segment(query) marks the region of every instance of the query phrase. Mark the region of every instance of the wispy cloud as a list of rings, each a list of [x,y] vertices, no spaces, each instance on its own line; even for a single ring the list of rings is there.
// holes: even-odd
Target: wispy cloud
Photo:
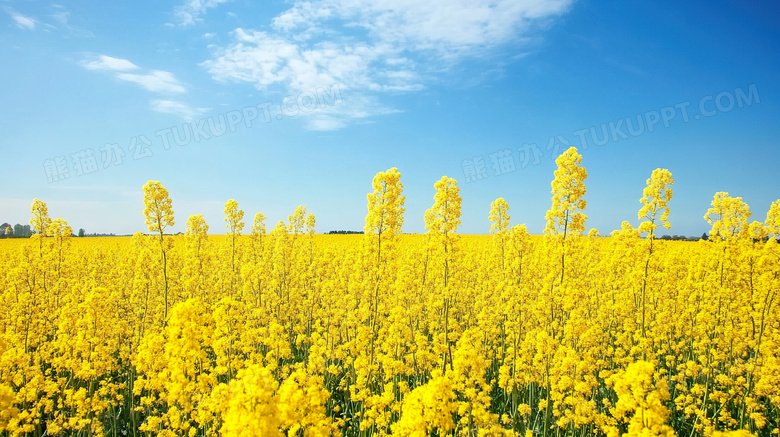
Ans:
[[[119,79],[136,83],[150,91],[158,93],[181,93],[186,92],[186,88],[178,82],[172,73],[166,71],[156,70],[148,74],[119,73],[115,76]]]
[[[5,10],[11,17],[18,28],[26,30],[35,30],[38,20],[32,17],[24,15],[18,12],[11,8],[7,7],[6,6]]]
[[[63,9],[62,9],[50,15],[52,18],[59,23],[64,26],[68,26],[69,17],[71,13]]]
[[[424,2],[413,0],[320,0],[310,1],[296,0],[292,7],[275,17],[264,30],[237,28],[232,33],[234,41],[227,45],[215,48],[212,57],[202,64],[216,81],[249,83],[262,90],[274,86],[291,93],[339,83],[349,98],[330,114],[310,113],[309,127],[317,129],[337,129],[359,120],[393,111],[378,103],[381,95],[389,93],[414,92],[422,89],[442,71],[466,58],[486,56],[492,48],[511,43],[526,43],[536,38],[538,32],[569,9],[571,0],[431,0]]]
[[[122,71],[138,69],[138,66],[128,60],[124,59],[116,58],[104,55],[99,55],[97,59],[84,61],[80,64],[85,68],[91,70],[105,70]]]
[[[88,30],[79,27],[73,26],[69,23],[70,13],[64,6],[55,4],[50,6],[54,12],[43,17],[42,19],[20,13],[10,7],[3,8],[11,17],[18,28],[25,30],[33,30],[42,29],[45,31],[58,31],[65,32],[78,37],[93,37],[94,35]]]
[[[323,106],[305,115],[303,119],[305,127],[310,130],[323,131],[328,131],[337,130],[355,124],[372,123],[371,117],[402,112],[401,110],[390,108],[380,103],[376,97],[368,95],[364,93],[356,93],[348,97],[348,104],[344,104]]]
[[[55,4],[53,7],[55,12],[49,16],[56,22],[56,27],[62,29],[69,31],[72,34],[79,37],[94,37],[94,34],[89,30],[76,26],[71,25],[70,20],[70,13],[64,6]]]
[[[174,9],[174,16],[176,23],[181,26],[190,26],[203,21],[201,17],[208,9],[214,8],[221,4],[231,0],[186,0]]]
[[[185,93],[186,89],[175,77],[172,73],[162,70],[153,70],[147,73],[131,73],[125,72],[131,70],[137,70],[141,67],[126,59],[117,58],[101,54],[97,56],[92,56],[82,61],[81,65],[88,70],[107,71],[114,72],[116,78],[121,80],[135,83],[150,91],[155,93],[172,94]]]
[[[157,94],[158,98],[154,99],[150,100],[150,108],[157,112],[176,115],[187,120],[192,120],[203,114],[207,109],[193,107],[183,102],[159,98],[173,94],[181,94],[187,91],[186,87],[178,81],[173,73],[162,70],[154,70],[136,73],[128,71],[143,70],[139,66],[129,60],[100,54],[84,60],[80,64],[86,69],[96,71],[103,71],[112,72],[115,78],[120,80],[134,83],[153,93]]]
[[[176,115],[188,121],[191,121],[196,119],[208,110],[205,108],[194,108],[182,102],[167,100],[152,100],[150,103],[151,109],[157,112]]]

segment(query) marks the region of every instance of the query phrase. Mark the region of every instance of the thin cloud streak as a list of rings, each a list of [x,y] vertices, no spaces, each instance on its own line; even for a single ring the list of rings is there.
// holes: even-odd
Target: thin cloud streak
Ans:
[[[128,60],[124,59],[116,58],[105,55],[99,55],[97,60],[85,61],[80,65],[89,70],[99,70],[122,71],[138,69],[138,66]]]
[[[139,84],[144,88],[150,91],[158,93],[185,93],[187,89],[178,82],[172,73],[166,71],[156,70],[148,74],[119,73],[115,76],[119,79]]]

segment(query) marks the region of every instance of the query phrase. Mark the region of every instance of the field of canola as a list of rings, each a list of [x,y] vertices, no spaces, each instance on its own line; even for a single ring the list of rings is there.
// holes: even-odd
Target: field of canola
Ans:
[[[264,216],[257,213],[247,233],[237,202],[229,200],[225,208],[227,235],[211,235],[202,216],[190,216],[185,236],[164,234],[174,224],[173,203],[162,184],[150,181],[144,188],[148,233],[119,238],[73,238],[65,220],[50,220],[45,202],[33,201],[31,225],[40,232],[31,239],[0,239],[0,431],[5,435],[26,435],[481,436],[775,436],[780,425],[780,314],[777,310],[780,281],[780,201],[773,203],[765,221],[748,223],[749,209],[741,200],[718,192],[706,217],[712,225],[710,241],[674,242],[654,239],[656,229],[667,224],[673,179],[667,170],[654,171],[642,196],[637,229],[628,223],[608,237],[585,231],[585,171],[573,147],[558,159],[545,235],[531,236],[523,225],[510,227],[507,203],[497,198],[490,212],[491,236],[459,236],[460,199],[456,181],[445,177],[436,182],[434,204],[425,215],[427,234],[402,235],[404,204],[400,174],[395,168],[376,175],[368,200],[365,235],[315,235],[315,218],[302,207],[267,233]]]

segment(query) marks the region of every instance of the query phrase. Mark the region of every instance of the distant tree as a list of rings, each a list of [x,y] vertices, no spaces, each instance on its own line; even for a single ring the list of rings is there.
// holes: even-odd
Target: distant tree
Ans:
[[[11,237],[14,235],[13,232],[13,227],[10,226],[10,225],[3,227],[4,231],[3,233],[5,237]]]
[[[85,230],[82,228],[80,228],[78,232],[78,237],[84,237],[85,235]]]
[[[30,237],[32,234],[31,226],[29,225],[24,225],[23,228],[23,237]]]
[[[17,223],[13,228],[13,235],[16,237],[23,237],[24,235],[24,229],[22,225]]]
[[[708,236],[706,232],[704,232],[701,237],[701,240],[708,241]]]

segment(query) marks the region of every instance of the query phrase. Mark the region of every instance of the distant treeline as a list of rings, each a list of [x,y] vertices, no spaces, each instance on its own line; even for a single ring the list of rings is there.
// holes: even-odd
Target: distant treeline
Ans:
[[[701,237],[690,237],[679,235],[663,235],[658,238],[662,240],[685,241],[697,241],[701,240],[708,241],[709,239],[707,233],[703,233]],[[764,242],[768,241],[768,237],[763,237],[760,241]],[[754,238],[753,241],[758,243],[758,239]]]
[[[25,225],[17,224],[12,226],[6,222],[0,226],[0,239],[5,238],[28,238],[36,232],[31,229],[30,225]],[[709,238],[707,233],[703,233],[701,237],[697,237],[680,235],[663,235],[657,238],[662,240],[681,241],[694,241],[703,240],[707,241]],[[82,228],[78,230],[78,234],[73,234],[73,236],[84,237],[101,237],[130,236],[128,235],[117,235],[113,233],[88,233]],[[351,234],[364,234],[364,231],[346,230],[331,230],[326,234],[338,234],[342,235]],[[181,235],[184,233],[178,232],[174,235]],[[762,239],[765,242],[767,238]],[[165,234],[168,235],[173,235],[175,234]]]
[[[685,241],[689,241],[708,240],[708,236],[705,232],[701,237],[689,237],[682,235],[663,235],[658,239],[664,240]]]
[[[30,225],[25,225],[17,224],[12,227],[9,223],[3,223],[0,227],[0,238],[23,238],[30,237],[33,232]]]
[[[8,223],[3,223],[0,227],[0,239],[5,238],[28,238],[37,232],[28,225],[17,224],[12,226]],[[83,228],[79,228],[78,234],[72,234],[72,236],[87,237],[117,236],[114,233],[97,233],[87,234]]]

